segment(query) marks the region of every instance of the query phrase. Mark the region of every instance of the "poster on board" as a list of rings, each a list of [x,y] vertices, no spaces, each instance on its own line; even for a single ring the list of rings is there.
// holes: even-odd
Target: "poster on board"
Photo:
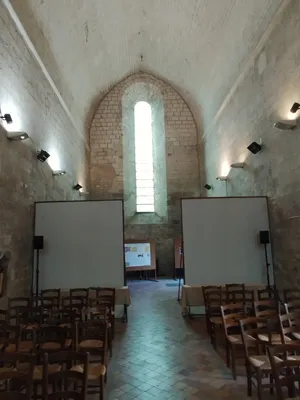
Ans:
[[[150,243],[145,242],[143,243],[126,243],[125,246],[125,264],[126,268],[135,267],[142,267],[151,266],[151,252]]]

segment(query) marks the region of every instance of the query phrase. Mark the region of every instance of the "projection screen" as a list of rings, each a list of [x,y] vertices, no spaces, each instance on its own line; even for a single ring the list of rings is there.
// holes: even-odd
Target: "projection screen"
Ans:
[[[224,197],[220,198],[206,198],[182,199],[182,222],[184,257],[185,285],[208,285],[232,283],[267,284],[266,264],[265,260],[264,245],[259,243],[259,231],[269,231],[267,197]],[[271,285],[273,282],[273,274],[271,245],[267,244],[267,249],[270,265],[270,273]]]
[[[96,201],[46,202],[36,203],[35,210],[35,235],[44,237],[44,249],[40,251],[40,259],[39,266],[40,274],[39,289],[60,288],[75,288],[95,286],[120,287],[124,286],[124,237],[123,214],[123,200],[111,200],[109,201]]]

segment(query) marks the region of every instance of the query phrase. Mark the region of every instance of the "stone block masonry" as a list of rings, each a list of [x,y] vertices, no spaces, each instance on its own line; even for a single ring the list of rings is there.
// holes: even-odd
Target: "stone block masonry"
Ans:
[[[90,130],[90,145],[91,149],[90,164],[90,191],[92,199],[113,198],[124,198],[126,223],[125,230],[126,239],[154,239],[156,243],[156,252],[159,263],[160,273],[164,275],[171,275],[174,262],[173,240],[181,235],[181,222],[180,197],[194,197],[200,195],[200,175],[198,149],[198,134],[194,119],[187,105],[180,95],[169,85],[150,75],[143,73],[139,73],[130,76],[115,86],[101,101],[95,113]],[[164,117],[159,134],[156,132],[154,153],[156,158],[160,156],[161,162],[158,166],[158,171],[162,171],[163,161],[166,172],[166,202],[166,218],[161,218],[157,215],[136,214],[132,217],[134,210],[132,203],[135,199],[135,183],[134,172],[128,178],[129,163],[134,163],[134,141],[123,135],[131,135],[134,126],[126,116],[129,112],[133,113],[131,106],[124,109],[123,99],[125,92],[128,99],[136,97],[137,83],[149,91],[145,94],[140,94],[139,100],[156,102],[157,96],[156,92],[161,93],[164,110]],[[165,148],[161,151],[159,144],[159,135],[165,135]],[[155,131],[159,130],[159,126],[155,123]]]

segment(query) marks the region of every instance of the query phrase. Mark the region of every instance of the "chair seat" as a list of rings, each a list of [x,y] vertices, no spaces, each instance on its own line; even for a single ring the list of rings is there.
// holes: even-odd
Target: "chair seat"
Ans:
[[[32,341],[21,341],[19,347],[19,352],[29,352],[33,349],[34,345]],[[16,345],[14,344],[10,344],[5,348],[5,352],[16,352]]]
[[[295,339],[300,340],[300,331],[299,333],[297,332],[293,332],[292,335]]]
[[[281,336],[280,334],[271,334],[272,345],[273,344],[280,344],[282,343]],[[259,333],[258,337],[260,340],[268,342],[269,340],[268,335],[260,334]],[[287,341],[291,341],[291,339],[289,337],[285,336],[285,340]]]
[[[84,340],[79,343],[79,348],[98,348],[102,348],[103,346],[103,341],[99,340],[94,340],[90,339],[92,340]]]
[[[269,359],[267,355],[254,355],[250,357],[249,356],[249,360],[252,365],[256,368],[260,368],[262,370],[271,370],[271,367]],[[282,361],[280,359],[276,357],[275,360],[278,362]]]
[[[40,345],[40,348],[44,350],[56,350],[61,348],[61,344],[57,342],[45,342]],[[72,343],[72,340],[70,339],[66,339],[64,345],[66,347],[70,347]]]
[[[210,318],[211,323],[219,325],[222,325],[223,321],[222,323],[222,317],[216,316]]]
[[[38,365],[34,367],[33,375],[33,379],[36,381],[41,381],[43,378],[43,367],[42,365]],[[48,373],[51,374],[58,372],[61,370],[61,365],[57,364],[49,364],[48,367]],[[28,364],[19,364],[18,366],[18,370],[22,372],[26,372],[28,369]]]
[[[242,344],[242,339],[241,335],[228,335],[227,337],[229,341],[233,344]]]
[[[96,364],[91,363],[88,367],[88,380],[92,380],[91,381],[99,379],[101,375],[102,376],[105,375],[106,371],[106,367],[102,364]],[[71,368],[71,371],[75,371],[78,372],[83,373],[84,367],[82,364],[80,364]]]

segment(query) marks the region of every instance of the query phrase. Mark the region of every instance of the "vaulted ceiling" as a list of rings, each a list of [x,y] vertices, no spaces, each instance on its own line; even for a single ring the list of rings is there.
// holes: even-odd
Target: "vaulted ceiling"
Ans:
[[[274,16],[282,0],[12,0],[10,1],[48,71],[75,119],[83,124],[94,102],[113,85],[129,74],[140,69],[150,72],[172,84],[183,95],[202,121],[204,128],[214,116],[231,87]]]

